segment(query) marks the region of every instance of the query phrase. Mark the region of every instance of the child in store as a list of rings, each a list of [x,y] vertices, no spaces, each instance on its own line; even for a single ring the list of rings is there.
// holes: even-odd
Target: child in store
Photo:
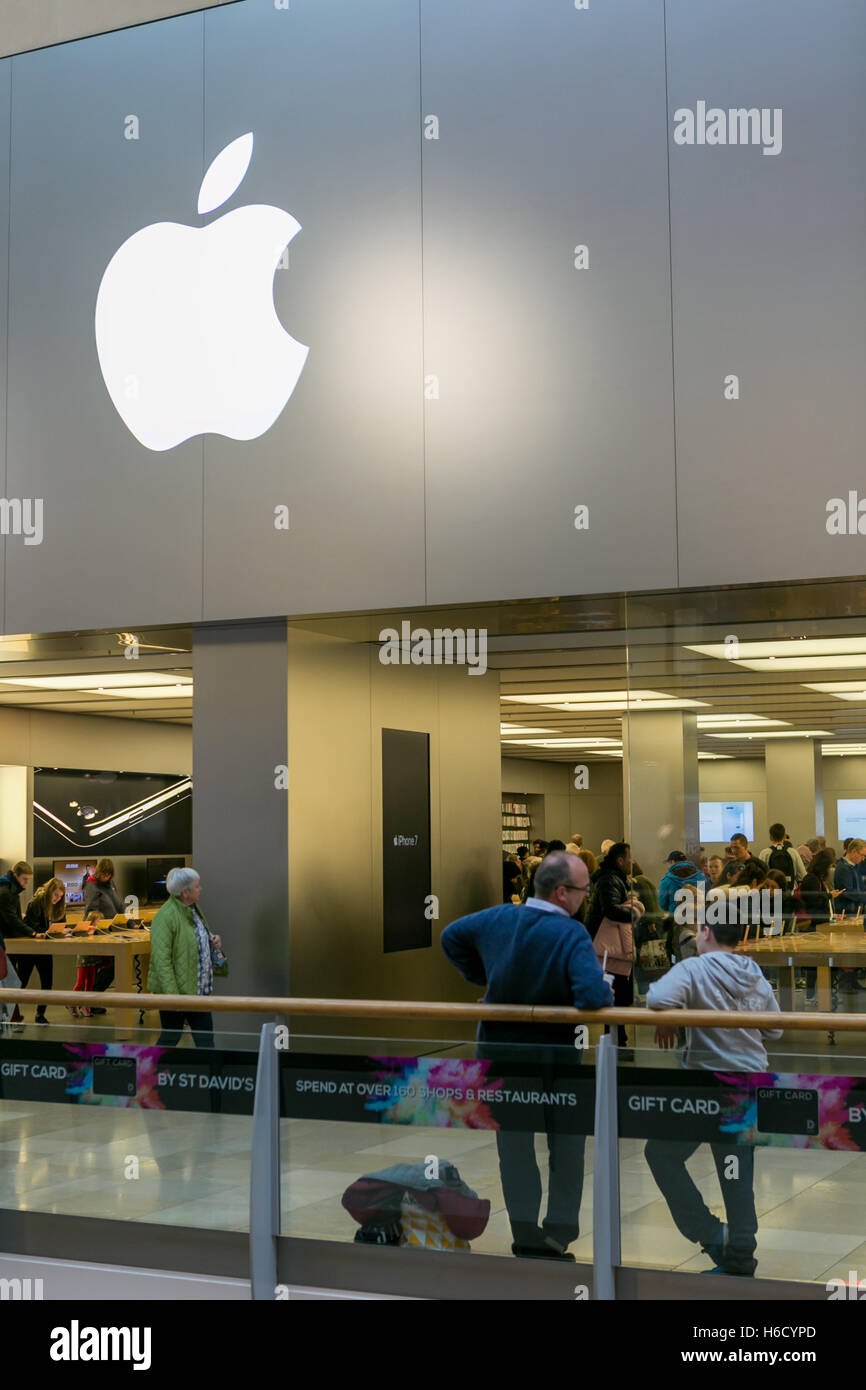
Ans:
[[[78,958],[76,982],[74,986],[74,992],[85,991],[92,991],[95,987],[97,968],[103,958],[99,956],[83,956]],[[88,1018],[92,1016],[92,1010],[88,1007],[68,1006],[74,1018],[84,1017]],[[88,913],[83,921],[89,926],[95,925],[101,918],[101,914],[95,910]]]
[[[754,1148],[725,1139],[710,1143],[724,1202],[726,1223],[711,1212],[686,1168],[686,1161],[700,1146],[702,1140],[649,1139],[644,1155],[682,1236],[700,1245],[713,1262],[715,1273],[744,1276],[754,1275],[757,1223],[754,1196]],[[666,975],[651,984],[646,998],[649,1009],[694,1009],[778,1014],[779,1007],[768,982],[754,960],[736,953],[740,935],[739,920],[710,926],[702,923],[697,926],[697,956],[680,960]],[[725,1073],[766,1073],[769,1069],[765,1040],[783,1036],[768,1017],[766,1026],[753,1029],[686,1028],[685,1067]],[[679,1029],[659,1026],[655,1034],[661,1047],[674,1047]],[[736,1163],[730,1163],[734,1146]]]

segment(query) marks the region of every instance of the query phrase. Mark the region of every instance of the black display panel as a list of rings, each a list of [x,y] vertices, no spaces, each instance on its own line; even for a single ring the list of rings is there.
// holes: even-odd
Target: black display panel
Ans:
[[[171,869],[184,867],[184,860],[180,858],[148,858],[146,866],[147,884],[147,899],[150,904],[167,901],[168,896],[166,878]]]
[[[88,859],[109,855],[185,855],[191,853],[191,779],[176,775],[36,768],[34,772],[34,854],[47,857],[76,856],[69,851],[86,852]]]
[[[383,728],[382,736],[383,872],[383,943],[385,952],[430,947],[432,939],[431,903],[429,734]]]

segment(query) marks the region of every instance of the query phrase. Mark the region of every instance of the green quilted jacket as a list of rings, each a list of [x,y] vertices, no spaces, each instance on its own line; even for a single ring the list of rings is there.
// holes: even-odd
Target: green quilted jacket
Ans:
[[[175,995],[197,995],[197,981],[198,947],[192,909],[175,898],[169,898],[158,911],[151,924],[151,953],[147,987],[149,993]],[[198,914],[208,926],[200,907],[196,905]]]

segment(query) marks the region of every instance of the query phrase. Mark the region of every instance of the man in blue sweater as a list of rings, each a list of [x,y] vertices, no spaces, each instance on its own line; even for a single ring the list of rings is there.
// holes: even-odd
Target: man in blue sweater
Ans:
[[[533,895],[522,906],[502,905],[457,920],[442,932],[441,943],[445,954],[467,980],[486,989],[484,1003],[563,1005],[590,1010],[611,1006],[613,999],[585,927],[572,919],[589,892],[589,873],[582,859],[560,851],[546,857],[536,870]],[[584,1169],[585,1137],[558,1131],[554,1106],[544,1108],[549,1155],[549,1183],[547,1215],[539,1228],[542,1189],[532,1132],[496,1132],[501,1178],[514,1241],[511,1249],[515,1255],[573,1260],[565,1248],[578,1236]],[[524,1056],[538,1059],[545,1078],[545,1089],[555,1089],[556,1056],[575,1062],[574,1029],[569,1025],[491,1023],[479,1023],[478,1040],[486,1043],[531,1045]]]
[[[862,839],[854,838],[847,843],[844,855],[836,863],[833,881],[834,889],[839,891],[834,903],[834,913],[839,914],[844,913],[848,916],[854,916],[863,911],[864,899],[860,874],[860,868],[866,856],[866,844]]]

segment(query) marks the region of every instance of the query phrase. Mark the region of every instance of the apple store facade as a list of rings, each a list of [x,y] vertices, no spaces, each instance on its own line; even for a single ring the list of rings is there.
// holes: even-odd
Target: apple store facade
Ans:
[[[763,0],[590,0],[428,0],[238,1],[33,47],[0,58],[0,434],[0,617],[0,860],[33,862],[37,883],[85,841],[49,842],[33,779],[58,770],[156,778],[149,790],[123,792],[111,816],[184,784],[186,824],[116,854],[119,889],[146,896],[158,860],[196,867],[209,920],[230,958],[232,996],[476,1002],[479,990],[456,973],[438,944],[448,922],[503,901],[503,858],[535,840],[628,841],[646,876],[658,885],[673,853],[712,857],[740,831],[756,855],[780,821],[795,845],[866,838],[866,392],[866,151],[862,138],[866,14],[858,0]],[[438,1025],[415,1018],[401,1034],[433,1046]],[[45,814],[87,820],[82,793]],[[262,1021],[250,1013],[231,1026],[251,1038]],[[373,1017],[353,1021],[358,1037],[378,1037]],[[97,785],[94,815],[110,805]]]

